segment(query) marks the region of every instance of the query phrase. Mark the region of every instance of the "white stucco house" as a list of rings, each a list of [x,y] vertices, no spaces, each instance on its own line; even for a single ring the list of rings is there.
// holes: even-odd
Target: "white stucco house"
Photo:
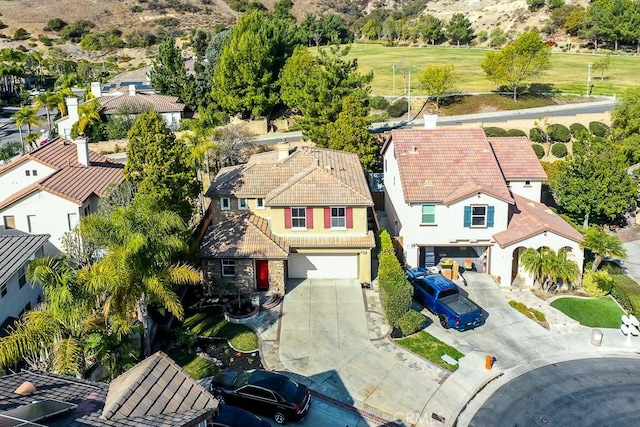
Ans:
[[[33,234],[50,234],[50,241],[45,248],[48,253],[54,253],[62,249],[61,240],[64,233],[73,229],[81,217],[96,211],[99,198],[104,196],[108,187],[123,181],[123,165],[116,163],[105,157],[89,150],[87,140],[79,139],[74,142],[63,139],[58,139],[16,159],[0,168],[0,218],[5,228],[14,229]]]
[[[6,328],[11,325],[19,318],[21,314],[34,308],[40,301],[42,292],[38,286],[32,287],[26,278],[26,271],[30,261],[44,255],[44,246],[50,237],[45,234],[32,235],[15,230],[11,230],[0,226],[0,337],[4,336]]]
[[[526,137],[487,138],[482,129],[437,129],[393,130],[383,146],[385,201],[385,209],[393,233],[402,243],[406,264],[411,267],[420,266],[429,267],[450,259],[492,275],[498,283],[507,286],[517,279],[532,285],[532,278],[520,269],[519,258],[524,249],[548,247],[554,250],[565,248],[581,269],[584,255],[580,245],[582,235],[540,201],[542,181],[547,177]]]

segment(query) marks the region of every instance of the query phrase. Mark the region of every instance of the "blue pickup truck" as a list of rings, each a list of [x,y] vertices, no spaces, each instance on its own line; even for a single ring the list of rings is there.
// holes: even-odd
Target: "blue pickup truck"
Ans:
[[[414,299],[438,316],[441,326],[446,329],[453,328],[461,331],[475,328],[485,323],[486,313],[475,303],[461,294],[457,285],[452,281],[437,273],[432,273],[423,268],[413,268],[406,271],[407,278],[414,288]]]

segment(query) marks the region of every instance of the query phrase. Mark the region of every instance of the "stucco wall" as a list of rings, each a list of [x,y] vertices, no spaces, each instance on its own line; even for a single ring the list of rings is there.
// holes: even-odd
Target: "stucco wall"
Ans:
[[[4,200],[13,194],[46,177],[55,171],[53,169],[31,159],[12,168],[1,175],[0,176],[0,201]],[[27,170],[29,172],[29,176],[25,175]],[[33,171],[37,171],[35,177]]]
[[[525,184],[525,181],[512,180],[510,183],[510,189],[513,193],[524,197],[530,200],[540,202],[541,198],[542,182],[540,181],[529,181],[529,185]]]

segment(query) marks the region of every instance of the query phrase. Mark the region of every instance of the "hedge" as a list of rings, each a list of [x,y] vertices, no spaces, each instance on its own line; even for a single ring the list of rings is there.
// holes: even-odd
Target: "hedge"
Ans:
[[[372,96],[370,100],[370,105],[372,109],[383,110],[388,108],[389,104],[389,103],[385,97],[381,96]]]
[[[604,137],[609,131],[609,127],[605,124],[601,122],[594,121],[589,123],[589,129],[592,134],[599,137]]]
[[[398,326],[401,330],[404,336],[408,336],[413,334],[421,330],[424,326],[426,321],[426,317],[421,313],[414,310],[410,310],[401,317],[398,322]]]
[[[556,143],[552,146],[551,150],[552,154],[556,157],[561,158],[565,157],[568,153],[567,146],[562,143]]]
[[[391,237],[387,231],[383,230],[379,236],[380,247],[379,250],[379,258],[378,281],[380,289],[380,296],[381,304],[385,312],[388,322],[392,327],[399,326],[400,319],[410,310],[412,301],[413,289],[406,277],[403,269],[395,255]]]
[[[637,317],[640,317],[640,285],[631,278],[625,275],[614,275],[614,284],[611,293],[619,304],[627,311]]]
[[[487,137],[507,137],[508,135],[507,131],[505,129],[498,127],[487,127],[483,129]]]
[[[526,132],[523,131],[519,129],[509,129],[507,132],[508,136],[513,137],[518,137],[522,136],[525,137],[527,136]]]
[[[539,128],[532,128],[529,133],[529,137],[532,142],[539,143],[546,143],[547,141],[547,135],[545,131]]]
[[[580,123],[572,123],[569,128],[571,133],[574,138],[578,138],[581,135],[589,132],[589,131],[585,126]]]
[[[565,126],[561,124],[553,124],[547,127],[547,133],[549,137],[550,141],[555,142],[564,142],[562,143],[570,142],[571,138],[571,133],[569,129]]]
[[[598,271],[596,272],[586,272],[583,278],[583,287],[588,295],[593,298],[602,298],[611,292],[613,285],[613,278],[606,272]]]
[[[407,113],[408,111],[408,102],[406,98],[401,98],[397,100],[386,109],[390,117],[397,118]]]
[[[532,144],[532,148],[534,151],[538,159],[541,159],[543,156],[544,158],[545,151],[543,146],[539,144]]]

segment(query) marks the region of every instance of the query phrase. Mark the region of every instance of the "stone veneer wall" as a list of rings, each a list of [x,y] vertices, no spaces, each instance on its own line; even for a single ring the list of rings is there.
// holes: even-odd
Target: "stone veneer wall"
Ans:
[[[286,275],[285,260],[268,260],[269,276],[269,291],[273,294],[285,295]]]
[[[254,264],[252,259],[235,259],[235,269],[236,273],[235,280],[232,278],[224,278],[233,285],[240,286],[242,293],[247,294],[256,291]],[[273,293],[284,295],[286,282],[286,260],[268,260],[269,272],[269,290]],[[215,283],[222,278],[221,271],[221,260],[217,259],[206,259],[202,261],[204,277],[211,287],[208,291],[213,294],[220,294],[219,290],[212,289]],[[226,294],[233,294],[237,292],[231,285]]]

